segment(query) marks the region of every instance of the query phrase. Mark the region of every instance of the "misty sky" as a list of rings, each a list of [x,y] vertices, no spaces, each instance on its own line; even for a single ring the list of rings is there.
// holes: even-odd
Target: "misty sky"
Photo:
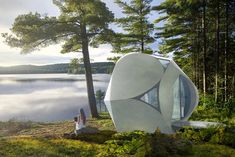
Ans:
[[[58,63],[67,63],[73,58],[77,57],[81,57],[81,53],[60,54],[61,45],[52,45],[48,47],[43,48],[39,51],[35,51],[30,54],[24,55],[19,54],[21,49],[11,48],[4,43],[2,37],[0,37],[0,66],[7,66],[25,64],[31,64],[38,65]],[[0,33],[9,32],[9,27],[10,29],[15,19],[19,14],[23,14],[31,12],[37,12],[43,14],[47,14],[50,16],[55,16],[59,15],[59,11],[57,7],[53,5],[52,0],[0,0]],[[106,61],[107,57],[115,56],[116,55],[111,53],[111,45],[102,45],[98,48],[89,48],[91,57],[95,62],[100,61]],[[116,18],[122,16],[121,12],[118,6],[114,2],[114,0],[101,0],[106,3],[109,8],[115,15]],[[152,0],[154,5],[161,3],[164,0]],[[151,21],[159,15],[156,13],[150,17]],[[157,43],[154,44],[153,47],[157,47]]]

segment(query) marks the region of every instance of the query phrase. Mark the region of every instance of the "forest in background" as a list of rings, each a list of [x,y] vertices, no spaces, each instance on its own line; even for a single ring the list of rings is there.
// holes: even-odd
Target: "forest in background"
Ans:
[[[228,104],[234,102],[235,86],[235,0],[217,0],[213,1],[211,0],[191,1],[171,0],[167,0],[160,5],[153,8],[163,14],[156,22],[165,21],[165,26],[157,28],[157,38],[161,38],[162,40],[159,51],[164,54],[171,52],[174,52],[174,59],[193,81],[202,94],[201,96],[204,97],[204,104],[208,98],[216,104],[219,104],[219,107],[224,107]]]

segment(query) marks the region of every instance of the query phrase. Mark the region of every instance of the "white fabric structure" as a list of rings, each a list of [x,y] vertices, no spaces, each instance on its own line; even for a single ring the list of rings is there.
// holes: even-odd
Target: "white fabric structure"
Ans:
[[[169,59],[140,53],[130,53],[121,58],[116,64],[112,74],[105,98],[105,103],[113,121],[117,131],[121,132],[126,131],[141,130],[149,132],[153,132],[158,128],[164,133],[172,133],[173,131],[171,125],[173,121],[186,120],[189,118],[193,110],[198,105],[198,95],[197,90],[193,83],[186,75],[176,64],[174,61]]]

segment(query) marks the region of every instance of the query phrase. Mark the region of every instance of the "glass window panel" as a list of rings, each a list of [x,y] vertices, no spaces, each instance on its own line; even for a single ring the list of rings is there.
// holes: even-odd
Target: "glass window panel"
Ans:
[[[181,88],[181,104],[182,110],[181,108],[182,113],[185,113],[181,116],[184,117],[189,111],[189,110],[191,103],[191,94],[190,87],[188,81],[184,76],[180,76]]]
[[[165,69],[166,69],[170,62],[171,61],[160,59],[159,60],[160,62],[164,68]]]
[[[141,100],[153,106],[158,109],[159,109],[159,105],[158,94],[158,84],[157,86],[153,88],[149,91],[144,94],[140,99]]]
[[[191,100],[190,94],[191,95],[190,91],[190,87],[188,83],[188,81],[185,77],[180,75],[177,79],[174,84],[174,103],[172,119],[175,120],[179,120],[185,116],[189,111]]]
[[[181,112],[180,109],[181,111],[180,102],[180,88],[179,84],[180,84],[179,78],[178,77],[174,84],[173,88],[174,100],[173,112],[172,117],[173,120],[180,120],[181,116]]]

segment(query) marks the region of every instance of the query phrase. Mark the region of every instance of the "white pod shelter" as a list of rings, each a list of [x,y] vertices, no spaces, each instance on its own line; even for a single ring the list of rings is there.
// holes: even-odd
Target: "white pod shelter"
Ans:
[[[183,71],[182,71],[172,59],[165,58],[139,53],[131,53],[122,57],[116,64],[111,77],[105,98],[105,103],[113,121],[117,131],[121,132],[139,130],[149,132],[153,132],[158,128],[164,133],[171,133],[173,132],[171,124],[175,121],[186,120],[191,116],[192,112],[198,103],[198,95],[196,87]]]

